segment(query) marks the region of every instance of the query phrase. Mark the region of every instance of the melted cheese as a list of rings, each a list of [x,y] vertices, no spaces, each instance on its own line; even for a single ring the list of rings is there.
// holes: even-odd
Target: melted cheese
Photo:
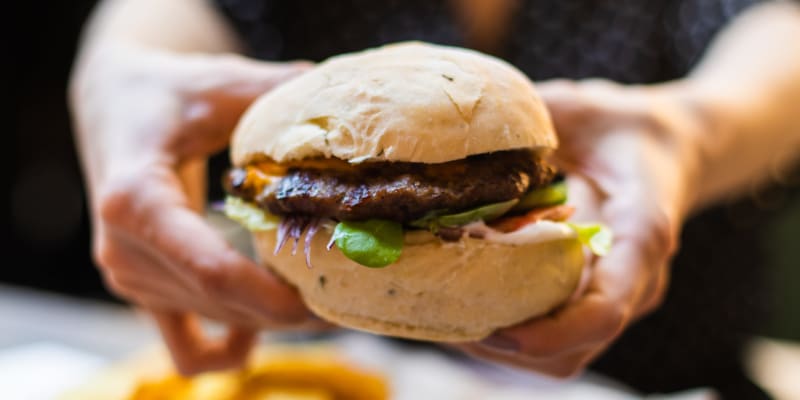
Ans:
[[[287,170],[292,168],[353,173],[357,173],[362,167],[369,166],[365,164],[350,163],[346,161],[338,159],[331,158],[329,159],[311,159],[292,161],[280,164],[267,160],[258,161],[250,165],[248,168],[255,168],[266,174],[273,175],[285,175]],[[419,164],[424,166],[424,173],[430,175],[463,176],[467,171],[469,161],[465,159],[436,164]],[[391,165],[391,162],[381,162],[376,165]]]
[[[292,161],[285,163],[279,164],[269,161],[263,161],[252,164],[252,166],[267,174],[274,175],[285,175],[287,170],[291,168],[302,169],[307,169],[327,171],[332,171],[349,172],[354,171],[354,166],[342,160],[336,159],[308,159],[306,160]]]
[[[270,171],[266,172],[260,168],[252,166],[247,167],[245,167],[246,175],[242,186],[248,188],[252,188],[254,193],[261,193],[265,187],[270,185],[278,181],[283,178],[283,174],[275,174],[280,171]]]

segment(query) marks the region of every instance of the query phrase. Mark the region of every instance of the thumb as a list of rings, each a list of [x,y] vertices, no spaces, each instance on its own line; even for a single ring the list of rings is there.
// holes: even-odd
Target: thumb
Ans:
[[[554,117],[559,117],[563,114],[570,114],[576,111],[575,103],[581,98],[580,83],[575,81],[564,79],[553,79],[549,80],[536,82],[536,90],[540,97],[547,107],[550,113],[555,114]]]
[[[281,84],[309,70],[314,65],[307,62],[292,62],[280,63],[256,61],[244,57],[227,55],[225,56],[203,56],[203,62],[195,62],[188,68],[184,77],[180,79],[180,89],[185,100],[182,110],[181,121],[171,142],[167,144],[170,150],[182,158],[194,158],[207,156],[225,148],[229,143],[231,133],[242,114],[256,98],[272,90]]]
[[[202,60],[193,66],[193,73],[187,74],[183,85],[186,93],[191,96],[202,97],[216,93],[225,95],[245,102],[250,102],[259,96],[273,89],[283,83],[313,68],[314,64],[308,61],[274,62],[256,60],[242,56],[229,54],[227,55],[201,56]]]

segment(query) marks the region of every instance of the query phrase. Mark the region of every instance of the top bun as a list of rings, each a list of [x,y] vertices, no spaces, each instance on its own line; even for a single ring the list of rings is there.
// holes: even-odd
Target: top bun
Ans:
[[[336,158],[355,163],[366,161],[385,161],[438,163],[461,159],[471,155],[514,149],[551,149],[557,147],[557,139],[548,113],[530,81],[518,70],[502,60],[472,50],[415,42],[405,42],[333,57],[319,64],[316,68],[262,96],[250,107],[235,130],[231,145],[231,160],[240,167],[255,158],[266,157],[279,163],[310,158]]]

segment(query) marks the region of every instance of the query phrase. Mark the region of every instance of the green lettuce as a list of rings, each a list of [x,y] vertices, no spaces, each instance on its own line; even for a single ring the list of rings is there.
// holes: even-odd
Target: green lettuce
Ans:
[[[274,215],[263,210],[252,204],[248,203],[237,197],[229,196],[225,198],[224,209],[224,213],[230,219],[237,222],[246,228],[251,231],[264,231],[276,229],[280,221],[280,217]]]
[[[602,256],[606,255],[610,250],[613,240],[613,234],[611,230],[602,224],[581,224],[567,223],[568,226],[576,232],[579,241],[590,248],[590,249],[595,255]]]
[[[402,225],[396,222],[384,220],[369,220],[360,222],[339,222],[336,226],[332,238],[342,253],[348,258],[362,265],[372,268],[381,268],[393,263],[399,258],[402,251],[404,235]]]
[[[557,182],[545,187],[534,189],[525,194],[514,208],[514,210],[527,210],[542,207],[564,204],[567,200],[567,189],[565,181]]]
[[[503,215],[518,203],[516,198],[508,201],[486,205],[455,214],[447,214],[443,215],[435,212],[411,222],[409,225],[420,228],[427,228],[434,231],[439,227],[456,227],[465,225],[478,220],[491,221]]]

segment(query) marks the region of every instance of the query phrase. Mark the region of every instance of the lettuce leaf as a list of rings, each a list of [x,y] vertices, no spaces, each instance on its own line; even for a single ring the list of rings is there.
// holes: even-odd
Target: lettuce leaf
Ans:
[[[459,213],[442,215],[439,213],[434,212],[410,223],[411,226],[430,229],[434,231],[439,227],[456,227],[465,225],[478,220],[489,221],[493,220],[503,215],[507,212],[518,202],[517,198],[504,202],[489,204]]]
[[[580,242],[590,248],[590,249],[595,255],[602,256],[606,255],[610,250],[613,240],[613,232],[608,228],[601,224],[583,224],[567,223],[567,225],[575,231]]]
[[[274,215],[261,209],[253,204],[248,203],[241,199],[233,196],[229,196],[225,198],[224,209],[224,213],[230,219],[242,225],[250,231],[266,231],[276,229],[280,221],[280,217]]]
[[[393,263],[399,258],[402,251],[404,235],[402,225],[396,222],[384,220],[369,220],[361,222],[341,222],[336,225],[332,238],[342,253],[348,258],[362,265],[372,268],[381,268]]]
[[[519,202],[514,208],[514,210],[527,210],[542,207],[564,204],[567,200],[567,189],[565,181],[557,182],[545,187],[534,189],[528,192],[521,198]]]

